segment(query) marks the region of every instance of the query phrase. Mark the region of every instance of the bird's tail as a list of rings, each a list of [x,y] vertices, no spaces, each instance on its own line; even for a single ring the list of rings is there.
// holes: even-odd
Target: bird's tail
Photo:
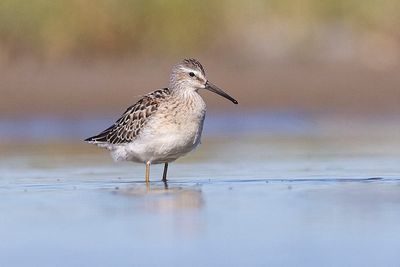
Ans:
[[[94,144],[108,143],[108,139],[107,137],[110,132],[110,131],[113,126],[111,126],[111,127],[105,130],[99,134],[88,138],[83,141]]]

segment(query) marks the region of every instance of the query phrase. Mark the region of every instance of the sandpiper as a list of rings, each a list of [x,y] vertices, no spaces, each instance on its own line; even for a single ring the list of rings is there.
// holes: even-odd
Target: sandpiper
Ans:
[[[199,145],[201,137],[206,110],[206,104],[198,93],[199,89],[206,89],[222,96],[238,105],[237,101],[222,90],[207,80],[203,66],[196,59],[186,59],[173,67],[168,88],[156,90],[144,96],[135,104],[129,107],[113,125],[95,136],[86,139],[85,141],[109,149],[114,160],[119,161],[123,160],[137,162],[146,164],[145,181],[149,184],[150,164],[165,164],[162,181],[166,182],[167,178],[168,163],[172,162],[191,151]]]

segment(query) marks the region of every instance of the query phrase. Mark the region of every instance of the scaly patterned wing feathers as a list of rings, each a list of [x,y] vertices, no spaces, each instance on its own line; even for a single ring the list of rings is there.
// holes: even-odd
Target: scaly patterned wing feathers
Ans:
[[[135,139],[150,117],[155,113],[163,99],[169,96],[170,92],[168,88],[160,89],[148,94],[143,97],[135,104],[129,107],[119,119],[112,126],[95,136],[86,139],[85,141],[92,143],[99,143],[118,144],[129,143]]]

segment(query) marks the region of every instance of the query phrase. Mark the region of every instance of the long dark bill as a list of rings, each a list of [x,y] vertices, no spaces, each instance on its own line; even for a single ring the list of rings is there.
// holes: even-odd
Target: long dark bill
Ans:
[[[207,81],[205,89],[206,89],[219,95],[231,101],[235,104],[238,104],[238,101],[233,98],[226,93],[221,89],[216,86],[208,81]]]

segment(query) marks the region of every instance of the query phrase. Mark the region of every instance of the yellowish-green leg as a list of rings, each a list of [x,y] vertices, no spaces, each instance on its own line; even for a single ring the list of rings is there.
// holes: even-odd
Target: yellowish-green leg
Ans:
[[[165,163],[164,168],[162,181],[165,182],[167,181],[167,175],[168,167],[168,163]]]
[[[145,179],[147,185],[149,183],[150,169],[150,161],[147,161],[146,164],[146,168]]]

